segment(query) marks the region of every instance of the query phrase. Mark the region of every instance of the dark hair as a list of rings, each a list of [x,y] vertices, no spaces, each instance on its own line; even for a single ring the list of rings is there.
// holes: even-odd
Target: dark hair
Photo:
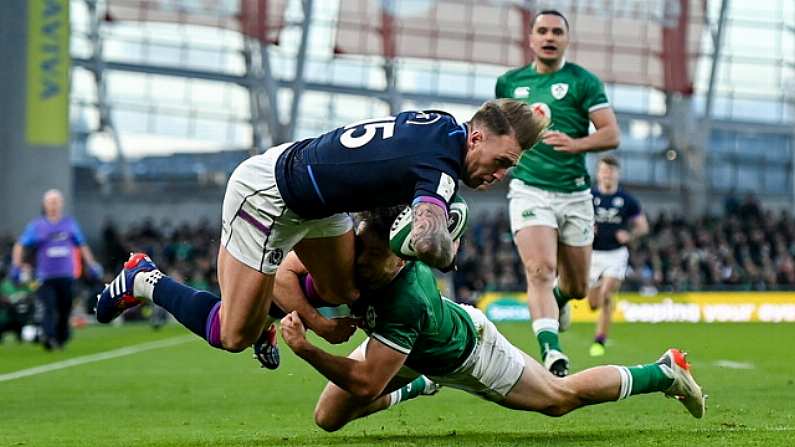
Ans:
[[[488,101],[482,105],[472,118],[472,122],[484,125],[497,135],[510,135],[513,131],[522,150],[531,148],[538,140],[542,132],[546,129],[548,122],[542,117],[535,114],[527,103],[510,99],[497,99]]]
[[[384,242],[389,241],[390,228],[397,217],[408,205],[397,205],[399,206],[385,207],[359,212],[356,216],[358,222],[365,222],[368,232],[371,232]]]
[[[605,155],[607,156],[604,156],[599,159],[599,163],[603,163],[605,164],[616,168],[620,168],[620,164],[619,160],[615,157],[610,155]]]
[[[531,23],[531,28],[534,27],[537,20],[540,16],[545,15],[552,15],[560,17],[563,21],[568,32],[569,28],[569,23],[567,19],[560,11],[552,9],[543,10],[536,14]]]

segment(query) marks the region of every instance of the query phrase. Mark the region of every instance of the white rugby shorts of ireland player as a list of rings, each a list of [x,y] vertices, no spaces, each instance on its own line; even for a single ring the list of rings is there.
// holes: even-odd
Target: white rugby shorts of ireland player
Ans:
[[[589,189],[569,193],[548,191],[529,185],[518,179],[514,179],[510,181],[508,194],[510,221],[512,234],[516,235],[519,230],[531,226],[545,226],[554,228],[558,230],[559,240],[564,244],[571,246],[586,246],[592,244],[594,236],[594,213],[592,201],[592,195]]]
[[[601,279],[608,277],[617,279],[623,281],[625,278],[628,264],[629,254],[627,247],[621,247],[613,250],[594,250],[592,253],[591,262],[590,281],[591,287],[595,286]]]
[[[240,164],[233,172],[228,181],[222,208],[222,220],[221,243],[234,258],[252,268],[266,274],[274,274],[286,254],[303,239],[322,238],[339,236],[351,230],[353,226],[352,218],[348,214],[342,213],[319,219],[303,219],[287,207],[276,184],[275,167],[278,157],[294,143],[286,143],[269,149],[263,154],[251,157]]]
[[[465,309],[474,323],[478,337],[475,348],[462,365],[452,372],[443,376],[427,376],[432,380],[441,385],[462,390],[494,402],[501,402],[520,379],[525,366],[525,361],[521,351],[510,343],[497,329],[481,310],[467,305],[459,305]]]

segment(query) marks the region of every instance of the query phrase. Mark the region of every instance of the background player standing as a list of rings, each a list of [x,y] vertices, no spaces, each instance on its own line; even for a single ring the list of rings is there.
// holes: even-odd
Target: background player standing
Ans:
[[[602,82],[594,75],[583,68],[564,59],[569,40],[569,26],[565,17],[556,10],[544,10],[533,19],[529,43],[534,54],[533,64],[504,73],[496,82],[497,98],[515,98],[529,103],[534,111],[550,119],[550,127],[531,151],[525,151],[513,173],[508,196],[512,233],[526,272],[528,293],[528,305],[545,367],[558,376],[565,376],[568,372],[568,358],[562,353],[559,341],[559,308],[572,298],[585,298],[587,291],[593,229],[593,210],[589,185],[590,179],[585,166],[585,153],[618,147],[620,134],[614,113],[605,94]],[[589,135],[589,125],[592,121],[597,131]]]
[[[596,227],[591,266],[591,287],[588,293],[588,301],[591,308],[600,310],[594,342],[590,349],[590,356],[600,356],[605,354],[605,344],[613,310],[613,296],[619,289],[625,277],[629,256],[627,245],[648,233],[649,225],[638,201],[620,187],[620,163],[615,157],[605,156],[598,162],[596,175],[597,181],[596,185],[592,190]]]

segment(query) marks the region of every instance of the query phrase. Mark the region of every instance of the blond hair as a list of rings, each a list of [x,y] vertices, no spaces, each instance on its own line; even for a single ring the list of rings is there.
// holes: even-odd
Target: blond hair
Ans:
[[[544,130],[548,127],[549,121],[542,116],[535,114],[527,103],[510,99],[498,99],[488,101],[482,105],[472,118],[472,122],[483,125],[493,132],[498,135],[509,135],[513,132],[517,141],[522,149],[528,149],[535,145]]]

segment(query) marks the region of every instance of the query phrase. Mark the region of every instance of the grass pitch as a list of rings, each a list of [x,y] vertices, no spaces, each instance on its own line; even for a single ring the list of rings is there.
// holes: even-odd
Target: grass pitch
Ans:
[[[8,338],[0,347],[0,446],[261,446],[284,445],[309,446],[513,446],[651,445],[758,446],[795,445],[795,324],[616,324],[606,356],[596,361],[587,356],[593,326],[580,323],[561,338],[576,371],[599,363],[635,364],[654,361],[669,345],[689,350],[695,376],[710,396],[705,419],[694,420],[679,403],[657,394],[630,398],[626,401],[585,408],[559,419],[504,409],[456,390],[444,389],[436,396],[419,398],[382,413],[355,422],[336,433],[326,433],[314,426],[312,415],[315,401],[326,381],[282,345],[282,366],[276,371],[259,370],[249,351],[235,355],[214,350],[198,339],[180,340],[187,332],[175,324],[156,332],[147,326],[95,327],[79,330],[65,352],[46,353],[35,345],[20,345]],[[71,359],[85,360],[88,355],[114,351],[120,356],[67,367],[8,381],[9,373]],[[499,329],[519,347],[537,358],[538,351],[528,324],[504,324]],[[115,350],[130,345],[152,347],[151,342],[167,339],[179,344],[133,353]],[[337,353],[349,353],[363,337],[359,334],[353,342],[332,348]]]

